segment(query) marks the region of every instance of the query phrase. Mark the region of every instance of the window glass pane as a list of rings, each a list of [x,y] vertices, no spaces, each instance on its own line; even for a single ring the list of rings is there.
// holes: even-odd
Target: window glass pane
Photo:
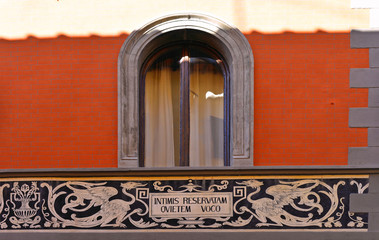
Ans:
[[[224,91],[224,77],[217,60],[207,57],[200,53],[194,52],[190,58],[190,166],[224,166]],[[196,56],[201,54],[203,57]]]
[[[166,52],[153,62],[147,70],[145,80],[145,166],[150,167],[162,167],[179,166],[179,148],[180,150],[179,136],[180,118],[179,120],[180,108],[180,73],[179,62],[181,54],[181,50],[175,50],[170,52]]]

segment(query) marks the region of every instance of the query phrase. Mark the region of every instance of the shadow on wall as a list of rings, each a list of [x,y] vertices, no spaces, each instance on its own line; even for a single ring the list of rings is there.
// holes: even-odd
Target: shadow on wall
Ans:
[[[55,38],[40,39],[32,37],[22,40],[0,40],[0,168],[66,168],[89,167],[117,167],[117,60],[120,49],[128,34],[122,34],[117,36],[107,37],[92,36],[88,37],[73,37],[59,36]],[[350,49],[350,34],[329,32],[264,34],[257,32],[244,33],[253,50],[255,69],[255,93],[254,159],[255,165],[342,165],[347,164],[348,147],[367,146],[367,129],[348,128],[348,107],[367,107],[367,89],[349,89],[349,68],[368,67],[368,49]]]

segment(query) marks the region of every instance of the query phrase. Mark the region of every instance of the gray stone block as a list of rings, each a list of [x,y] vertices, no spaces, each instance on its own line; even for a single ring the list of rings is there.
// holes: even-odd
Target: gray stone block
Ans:
[[[350,69],[350,87],[355,88],[370,88],[370,87],[374,88],[378,88],[379,86],[379,68],[354,68]]]
[[[371,107],[379,107],[379,88],[371,88],[369,89],[368,106]]]
[[[349,111],[349,126],[352,127],[379,127],[379,108],[350,108]]]
[[[379,213],[375,212],[371,212],[370,214],[369,212],[368,227],[368,231],[373,232],[379,232]]]
[[[369,193],[378,193],[379,195],[379,174],[370,174],[369,179]]]
[[[348,164],[353,166],[368,167],[379,167],[379,147],[352,147],[354,148],[349,148],[348,157]]]
[[[370,67],[379,67],[379,48],[370,48],[369,51],[369,63]]]
[[[363,29],[357,30],[355,29],[351,31],[350,38],[350,42],[351,48],[364,48],[379,47],[379,30],[369,29]]]
[[[368,146],[371,147],[379,146],[379,128],[368,128]]]
[[[379,213],[379,203],[378,205],[379,199],[379,193],[368,193],[366,194],[350,194],[350,207],[349,211],[357,213],[371,213],[376,212],[374,213]]]

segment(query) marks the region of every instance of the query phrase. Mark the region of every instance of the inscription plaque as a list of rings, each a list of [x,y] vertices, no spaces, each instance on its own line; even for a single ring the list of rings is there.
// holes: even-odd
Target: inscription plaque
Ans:
[[[150,193],[150,217],[197,217],[202,216],[206,217],[213,216],[233,216],[232,192],[228,192],[226,193]]]

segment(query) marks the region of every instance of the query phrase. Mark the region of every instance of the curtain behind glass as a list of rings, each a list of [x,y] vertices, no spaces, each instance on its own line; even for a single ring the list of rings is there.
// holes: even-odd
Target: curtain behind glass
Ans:
[[[180,73],[178,62],[171,59],[158,59],[148,71],[145,78],[145,167],[163,167],[180,166],[180,83]],[[224,141],[224,99],[223,95],[224,87],[224,77],[215,60],[208,58],[204,58],[192,57],[190,61],[190,157],[190,166],[224,166],[224,151],[223,147]]]
[[[179,147],[178,142],[174,140],[178,137],[178,122],[179,120],[177,114],[179,93],[178,84],[180,76],[179,70],[173,70],[172,65],[172,60],[166,60],[156,63],[152,69],[147,72],[145,80],[145,167],[168,167],[175,166],[175,158],[177,158],[176,162],[178,162],[179,152],[174,150]]]
[[[190,87],[191,91],[190,96],[190,166],[224,166],[223,155],[224,151],[223,146],[224,140],[223,136],[224,122],[223,120],[224,116],[224,99],[223,95],[224,87],[224,78],[215,61],[211,59],[191,58]]]

